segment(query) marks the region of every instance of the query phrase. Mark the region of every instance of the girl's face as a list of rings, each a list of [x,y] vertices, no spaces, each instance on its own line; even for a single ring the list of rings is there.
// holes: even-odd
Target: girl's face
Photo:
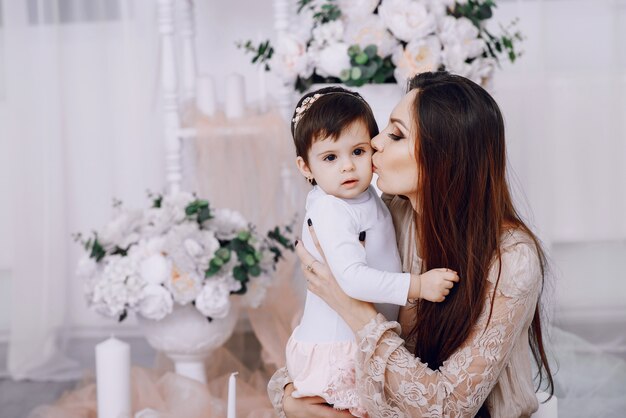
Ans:
[[[369,133],[364,123],[360,121],[356,121],[344,130],[336,140],[325,138],[314,141],[308,153],[308,165],[301,157],[297,157],[297,163],[300,170],[305,177],[313,177],[320,188],[329,194],[341,198],[352,198],[356,197],[368,188],[372,178],[372,164],[371,160],[372,152]]]
[[[415,124],[413,118],[413,104],[418,90],[413,90],[406,94],[392,112],[387,127],[371,140],[371,144],[375,151],[372,160],[374,172],[378,174],[377,186],[383,192],[394,195],[402,195],[409,198],[414,208],[416,208],[418,169],[417,159],[415,155],[415,143],[417,135],[414,128]]]

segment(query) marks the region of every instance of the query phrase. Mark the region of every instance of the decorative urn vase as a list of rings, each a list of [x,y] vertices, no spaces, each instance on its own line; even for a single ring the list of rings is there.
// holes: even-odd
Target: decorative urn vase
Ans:
[[[206,376],[204,362],[211,352],[225,343],[232,334],[239,315],[239,310],[237,304],[232,304],[229,313],[223,318],[218,318],[210,320],[204,316],[191,304],[183,305],[175,304],[173,311],[163,319],[158,321],[147,319],[137,314],[138,322],[149,344],[155,349],[162,352],[174,362],[176,373],[206,384]]]

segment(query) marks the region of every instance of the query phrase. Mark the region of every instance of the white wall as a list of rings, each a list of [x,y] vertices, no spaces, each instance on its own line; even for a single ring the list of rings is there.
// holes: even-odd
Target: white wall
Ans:
[[[524,43],[525,56],[513,66],[507,65],[496,76],[495,95],[503,110],[509,132],[510,159],[524,189],[531,211],[526,211],[551,244],[584,244],[589,240],[624,237],[622,213],[601,203],[610,193],[619,193],[626,203],[626,191],[607,189],[604,178],[624,176],[626,140],[605,129],[606,125],[617,118],[626,126],[624,69],[626,65],[626,49],[616,47],[605,39],[626,40],[626,23],[623,6],[616,14],[597,6],[607,1],[588,1],[532,1],[500,2],[495,17],[505,22],[517,16],[527,37]],[[119,118],[143,118],[149,129],[124,132],[113,138],[102,138],[99,145],[80,151],[80,141],[74,144],[77,155],[68,155],[68,221],[71,231],[88,231],[109,219],[111,197],[122,198],[128,205],[141,206],[146,204],[143,191],[148,188],[155,190],[162,185],[162,162],[158,93],[154,92],[153,101],[144,102],[127,115],[106,115],[92,120],[88,114],[68,126],[69,134],[76,141],[85,136],[93,135],[99,124],[125,125]],[[257,69],[250,64],[250,57],[234,46],[237,40],[273,38],[273,11],[271,1],[232,0],[226,1],[196,1],[197,56],[199,72],[214,75],[221,99],[225,76],[234,71],[246,75],[248,99],[253,102],[257,97]],[[84,59],[66,67],[66,80],[96,87],[103,92],[113,90],[115,100],[122,101],[133,84],[117,84],[115,80],[126,67],[110,57],[124,60],[124,53],[91,50],[88,41],[75,40],[63,46],[68,55],[77,51],[84,52]],[[70,286],[69,311],[70,324],[80,333],[93,333],[93,327],[117,326],[86,309],[80,283],[75,282]],[[585,263],[585,268],[567,267],[557,269],[567,273],[559,279],[562,303],[571,311],[590,301],[580,286],[586,282],[581,274],[590,266]],[[8,211],[12,207],[2,200],[0,206],[0,269],[10,266],[11,254],[10,227],[19,225]],[[615,77],[621,77],[621,101],[587,101],[581,109],[570,105],[581,96],[596,98],[611,87]],[[9,164],[10,154],[2,152],[0,156],[0,196],[7,196],[6,190],[12,181]],[[67,110],[93,107],[93,97],[78,92],[65,98]],[[619,295],[626,294],[626,281],[622,277],[610,280],[610,303],[621,307]],[[102,164],[102,159],[116,163],[116,172],[99,172],[95,178],[86,178],[83,174],[90,164]],[[0,98],[0,139],[3,150],[19,138],[7,138],[4,129],[8,115]],[[546,149],[540,144],[550,138],[538,136],[537,123],[545,124],[551,118],[549,133],[561,136]],[[106,80],[90,78],[89,71],[105,64],[100,55],[108,57],[109,76]],[[144,88],[159,85],[152,67],[145,76],[135,75],[135,81]],[[155,49],[156,33],[146,34],[135,40],[147,44],[146,54]],[[0,305],[5,307],[6,299],[7,273],[0,273]],[[68,241],[68,262],[72,270],[78,256],[78,246]],[[572,128],[569,122],[582,117],[590,118],[583,131]],[[606,153],[606,145],[616,141],[622,143],[623,153]],[[110,175],[118,176],[112,189],[101,189]],[[567,254],[559,257],[559,262],[586,261],[583,257],[570,258]],[[535,89],[536,97],[527,94],[520,100],[520,83],[524,83],[522,91]],[[0,309],[0,330],[8,321],[6,310]],[[268,92],[279,83],[272,75],[268,75]],[[545,103],[546,87],[558,100]],[[142,158],[145,169],[136,169],[133,164]],[[607,217],[617,225],[614,231],[607,227]],[[557,193],[556,210],[551,210],[553,193]],[[128,149],[112,158],[113,149]],[[538,104],[547,112],[535,114]],[[544,187],[546,182],[552,182],[553,189]],[[554,157],[555,166],[545,165]],[[600,295],[593,302],[601,305]],[[562,52],[552,56],[553,50]]]

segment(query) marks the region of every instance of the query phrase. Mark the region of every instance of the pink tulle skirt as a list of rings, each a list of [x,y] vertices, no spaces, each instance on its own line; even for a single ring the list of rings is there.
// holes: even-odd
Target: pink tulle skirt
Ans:
[[[292,335],[286,346],[286,365],[293,382],[295,389],[291,396],[296,398],[312,396],[320,396],[336,409],[349,410],[351,414],[357,417],[368,417],[367,413],[362,407],[356,388],[354,360],[358,348],[354,341],[323,343],[314,343],[298,341]]]

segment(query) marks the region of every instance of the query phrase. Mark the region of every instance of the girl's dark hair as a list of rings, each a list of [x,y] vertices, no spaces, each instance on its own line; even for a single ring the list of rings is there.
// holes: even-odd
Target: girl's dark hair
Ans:
[[[416,309],[417,321],[408,338],[416,342],[415,355],[435,370],[466,341],[484,308],[487,297],[487,279],[491,266],[501,265],[501,236],[506,227],[521,230],[533,240],[540,262],[543,288],[545,277],[546,258],[538,239],[525,224],[513,205],[506,177],[506,155],[503,117],[494,99],[479,85],[465,78],[444,72],[419,74],[409,81],[409,90],[418,89],[412,113],[416,131],[415,152],[418,166],[417,203],[419,207],[415,215],[418,249],[424,271],[436,268],[450,268],[456,271],[461,279],[443,303],[420,301]],[[540,383],[546,377],[550,393],[554,391],[553,380],[542,340],[540,304],[538,299],[529,334],[531,351],[538,366]],[[477,416],[490,416],[485,403]],[[495,287],[501,278],[499,270]],[[493,297],[489,318],[493,311]]]
[[[364,122],[371,138],[377,135],[379,131],[371,108],[358,93],[350,91],[340,87],[327,87],[305,94],[299,101],[296,108],[301,107],[304,100],[317,94],[321,94],[307,109],[302,117],[297,123],[293,121],[297,113],[297,109],[294,113],[291,124],[291,131],[294,141],[297,156],[301,156],[308,165],[307,155],[314,141],[324,138],[329,138],[336,140],[344,130],[357,121]]]

